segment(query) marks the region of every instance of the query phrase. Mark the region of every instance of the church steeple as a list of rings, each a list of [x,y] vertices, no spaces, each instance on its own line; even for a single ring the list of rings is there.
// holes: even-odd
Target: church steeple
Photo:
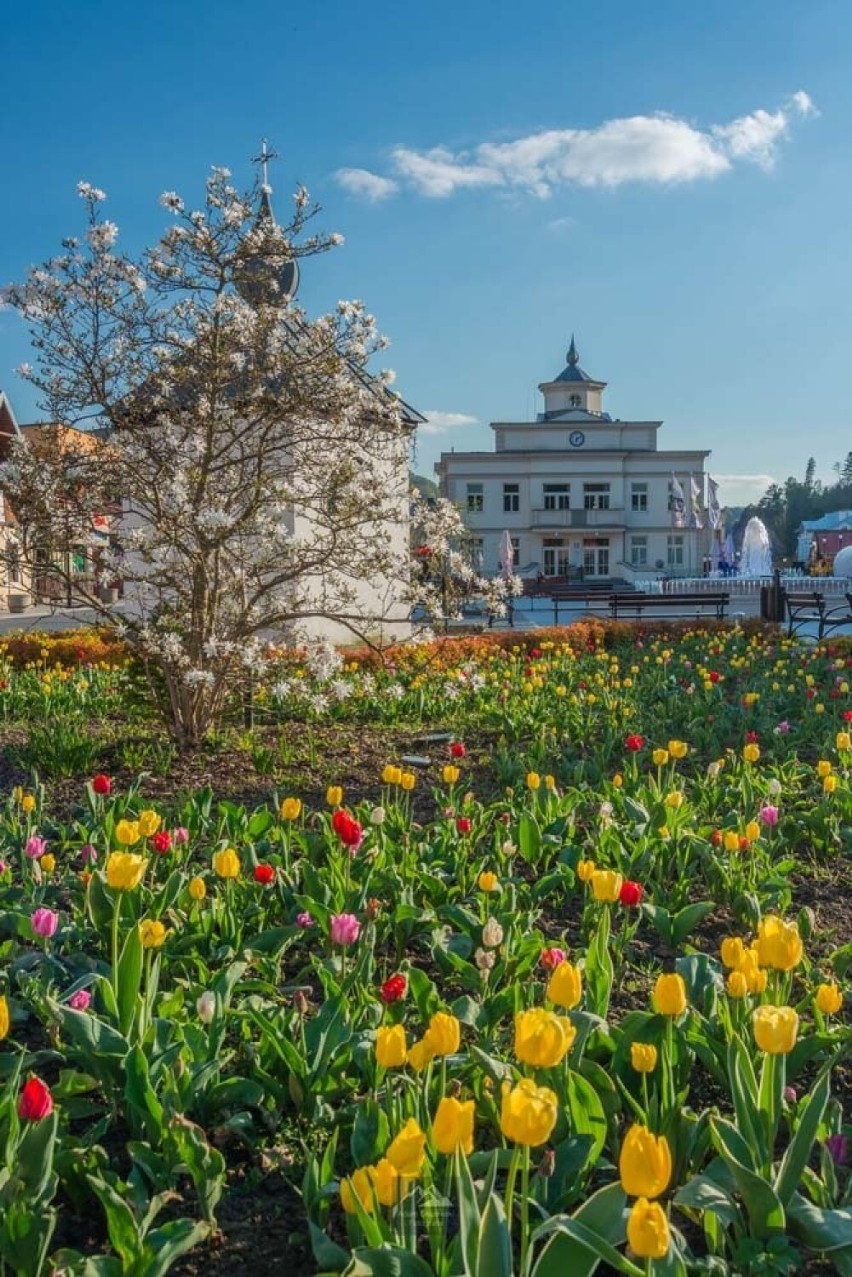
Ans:
[[[567,363],[569,367],[576,367],[579,362],[579,356],[575,342],[574,334],[572,333],[570,345],[567,355]]]
[[[252,305],[288,303],[294,297],[298,287],[300,275],[297,259],[290,255],[290,247],[277,225],[271,203],[272,188],[269,179],[268,164],[278,156],[263,138],[260,154],[251,161],[260,166],[260,196],[255,226],[262,237],[258,246],[258,235],[253,235],[240,253],[241,261],[234,277],[235,286],[242,297]]]

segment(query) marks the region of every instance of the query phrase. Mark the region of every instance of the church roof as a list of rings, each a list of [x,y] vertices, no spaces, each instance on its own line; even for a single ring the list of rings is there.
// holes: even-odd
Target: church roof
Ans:
[[[554,380],[556,382],[591,383],[596,384],[593,379],[579,366],[579,356],[573,334],[572,335],[570,346],[566,357],[567,361],[566,366]]]
[[[587,409],[579,408],[565,408],[539,413],[537,418],[538,422],[612,422],[612,416],[606,412],[593,412]]]

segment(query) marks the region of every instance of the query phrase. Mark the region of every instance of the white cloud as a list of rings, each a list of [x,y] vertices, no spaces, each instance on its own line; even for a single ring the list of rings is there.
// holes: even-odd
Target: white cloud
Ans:
[[[712,478],[719,484],[721,505],[739,506],[758,501],[772,484],[778,482],[774,476],[767,474],[720,474],[712,473]]]
[[[477,424],[478,418],[469,414],[446,412],[435,410],[429,410],[422,413],[426,418],[426,422],[418,427],[421,434],[436,435],[459,427]]]
[[[769,170],[794,120],[819,114],[808,94],[800,89],[773,113],[761,108],[725,124],[715,124],[703,129],[668,112],[612,119],[591,128],[548,129],[506,142],[483,142],[466,151],[454,151],[443,144],[421,151],[400,144],[390,153],[393,176],[383,178],[360,168],[339,170],[338,179],[348,189],[369,199],[382,199],[404,187],[429,198],[446,198],[461,190],[480,189],[522,190],[543,199],[565,186],[616,188],[629,182],[665,185],[717,178],[738,163],[752,163]]]
[[[337,170],[335,175],[339,184],[350,193],[373,203],[381,201],[396,193],[399,188],[397,182],[392,179],[376,174],[362,168],[344,168]]]

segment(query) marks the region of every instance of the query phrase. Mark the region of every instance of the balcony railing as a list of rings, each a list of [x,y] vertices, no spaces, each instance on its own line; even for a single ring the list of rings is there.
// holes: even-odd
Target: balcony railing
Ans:
[[[591,528],[615,527],[624,525],[625,512],[623,507],[612,506],[607,509],[552,509],[532,508],[532,526],[542,528],[578,529]]]

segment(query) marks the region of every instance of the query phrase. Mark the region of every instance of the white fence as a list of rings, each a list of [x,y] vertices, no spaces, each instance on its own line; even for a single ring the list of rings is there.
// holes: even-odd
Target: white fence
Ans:
[[[635,581],[637,589],[653,594],[718,592],[723,591],[730,593],[733,598],[760,594],[761,587],[773,585],[773,577],[709,576],[709,577],[662,579],[655,581]],[[792,592],[814,592],[841,597],[852,590],[852,579],[845,577],[812,577],[785,574],[780,577],[782,587]]]

